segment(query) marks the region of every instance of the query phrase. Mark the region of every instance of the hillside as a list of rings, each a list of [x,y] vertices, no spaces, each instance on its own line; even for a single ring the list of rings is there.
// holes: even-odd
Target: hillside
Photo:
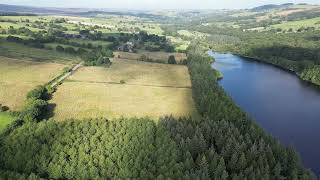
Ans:
[[[250,114],[244,111],[222,87],[219,80],[224,76],[212,66],[216,59],[208,55],[208,50],[231,53],[253,58],[252,62],[258,60],[295,73],[303,80],[320,85],[320,48],[318,19],[317,15],[319,6],[313,5],[303,5],[283,4],[257,7],[251,10],[182,10],[154,11],[93,9],[43,8],[22,6],[0,5],[0,59],[0,179],[196,179],[213,179],[217,180],[258,179],[272,180],[291,179],[316,180],[314,173],[300,159],[299,152],[281,141]],[[260,84],[248,88],[263,89],[272,84],[252,76],[252,79]],[[291,121],[284,116],[281,122],[287,126]],[[272,100],[272,94],[262,94]],[[257,100],[252,106],[262,105]],[[270,103],[264,106],[270,108],[274,104]]]
[[[268,11],[276,9],[287,8],[294,5],[293,3],[284,3],[286,4],[277,5],[273,4],[269,4],[256,7],[255,7],[250,10],[255,11]]]

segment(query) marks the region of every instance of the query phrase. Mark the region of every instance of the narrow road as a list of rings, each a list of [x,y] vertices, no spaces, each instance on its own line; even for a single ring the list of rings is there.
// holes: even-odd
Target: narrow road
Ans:
[[[51,86],[52,88],[58,85],[67,78],[71,75],[82,66],[82,62],[78,64],[72,68],[70,72],[67,73],[51,84]]]

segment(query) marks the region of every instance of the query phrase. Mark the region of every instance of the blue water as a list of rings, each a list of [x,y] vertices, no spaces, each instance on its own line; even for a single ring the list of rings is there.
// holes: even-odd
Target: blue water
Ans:
[[[282,144],[294,146],[300,155],[305,166],[312,169],[316,174],[320,174],[320,89],[301,81],[298,77],[291,73],[270,65],[249,60],[249,59],[229,54],[222,54],[209,52],[209,55],[215,57],[216,61],[212,66],[223,73],[223,79],[218,82],[239,106],[253,117],[261,127],[265,129],[267,132],[280,140]]]

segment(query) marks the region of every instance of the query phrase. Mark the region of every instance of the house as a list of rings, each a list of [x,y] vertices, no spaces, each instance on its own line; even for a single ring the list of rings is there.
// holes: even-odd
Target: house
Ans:
[[[134,49],[134,43],[132,42],[128,42],[122,45],[117,48],[118,51],[131,52],[132,53]]]

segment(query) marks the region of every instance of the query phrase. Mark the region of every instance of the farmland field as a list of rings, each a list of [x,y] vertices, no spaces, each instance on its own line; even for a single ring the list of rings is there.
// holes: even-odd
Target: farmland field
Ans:
[[[310,19],[295,21],[282,23],[282,24],[273,25],[272,27],[276,28],[280,28],[284,30],[287,30],[291,28],[294,30],[296,30],[302,27],[313,27],[317,29],[319,29],[320,27],[320,17],[315,18]]]
[[[54,50],[55,50],[57,46],[60,46],[64,48],[71,47],[75,49],[76,50],[78,50],[80,48],[75,46],[70,45],[66,45],[57,43],[46,43],[45,46],[46,48],[50,48]],[[87,50],[89,49],[86,48],[82,48]]]
[[[156,60],[161,61],[165,63],[167,62],[170,55],[174,55],[176,60],[178,63],[186,59],[187,59],[186,54],[184,53],[175,53],[157,52],[139,51],[138,53],[120,52],[114,52],[114,56],[117,58],[126,59],[138,60],[140,59],[142,55],[144,55],[153,60]]]
[[[102,41],[95,41],[91,40],[75,39],[71,39],[70,42],[74,42],[82,44],[86,44],[90,43],[94,46],[100,46],[98,45],[105,46],[112,44],[110,43],[112,42]]]
[[[131,60],[119,59],[115,58],[111,68],[97,67],[84,67],[79,69],[77,73],[70,77],[69,80],[74,81],[88,82],[109,83],[118,83],[123,79],[127,84],[142,85],[166,86],[183,87],[191,87],[190,79],[188,73],[187,67],[183,66],[168,65],[164,64],[148,63],[137,61]]]
[[[78,62],[80,58],[64,53],[59,53],[59,52],[42,49],[34,48],[20,44],[10,42],[6,42],[5,40],[0,39],[0,55],[8,57],[18,59],[26,59],[34,61],[43,62],[48,62],[59,63],[68,64]]]
[[[155,119],[165,115],[172,115],[176,117],[185,116],[193,116],[197,115],[192,98],[192,93],[190,80],[187,67],[152,63],[139,62],[131,60],[116,59],[110,68],[94,67],[83,67],[62,84],[54,95],[51,103],[56,105],[54,112],[54,118],[58,120],[73,118],[81,119],[86,118],[108,117],[112,119],[123,116],[128,117],[141,117],[148,116]],[[119,82],[123,79],[123,83]]]
[[[42,85],[48,82],[59,74],[65,66],[65,65],[53,63],[43,63],[28,61],[13,59],[0,56],[0,104],[7,106],[12,110],[19,110],[22,108],[25,97],[28,91],[29,91],[38,85]]]

